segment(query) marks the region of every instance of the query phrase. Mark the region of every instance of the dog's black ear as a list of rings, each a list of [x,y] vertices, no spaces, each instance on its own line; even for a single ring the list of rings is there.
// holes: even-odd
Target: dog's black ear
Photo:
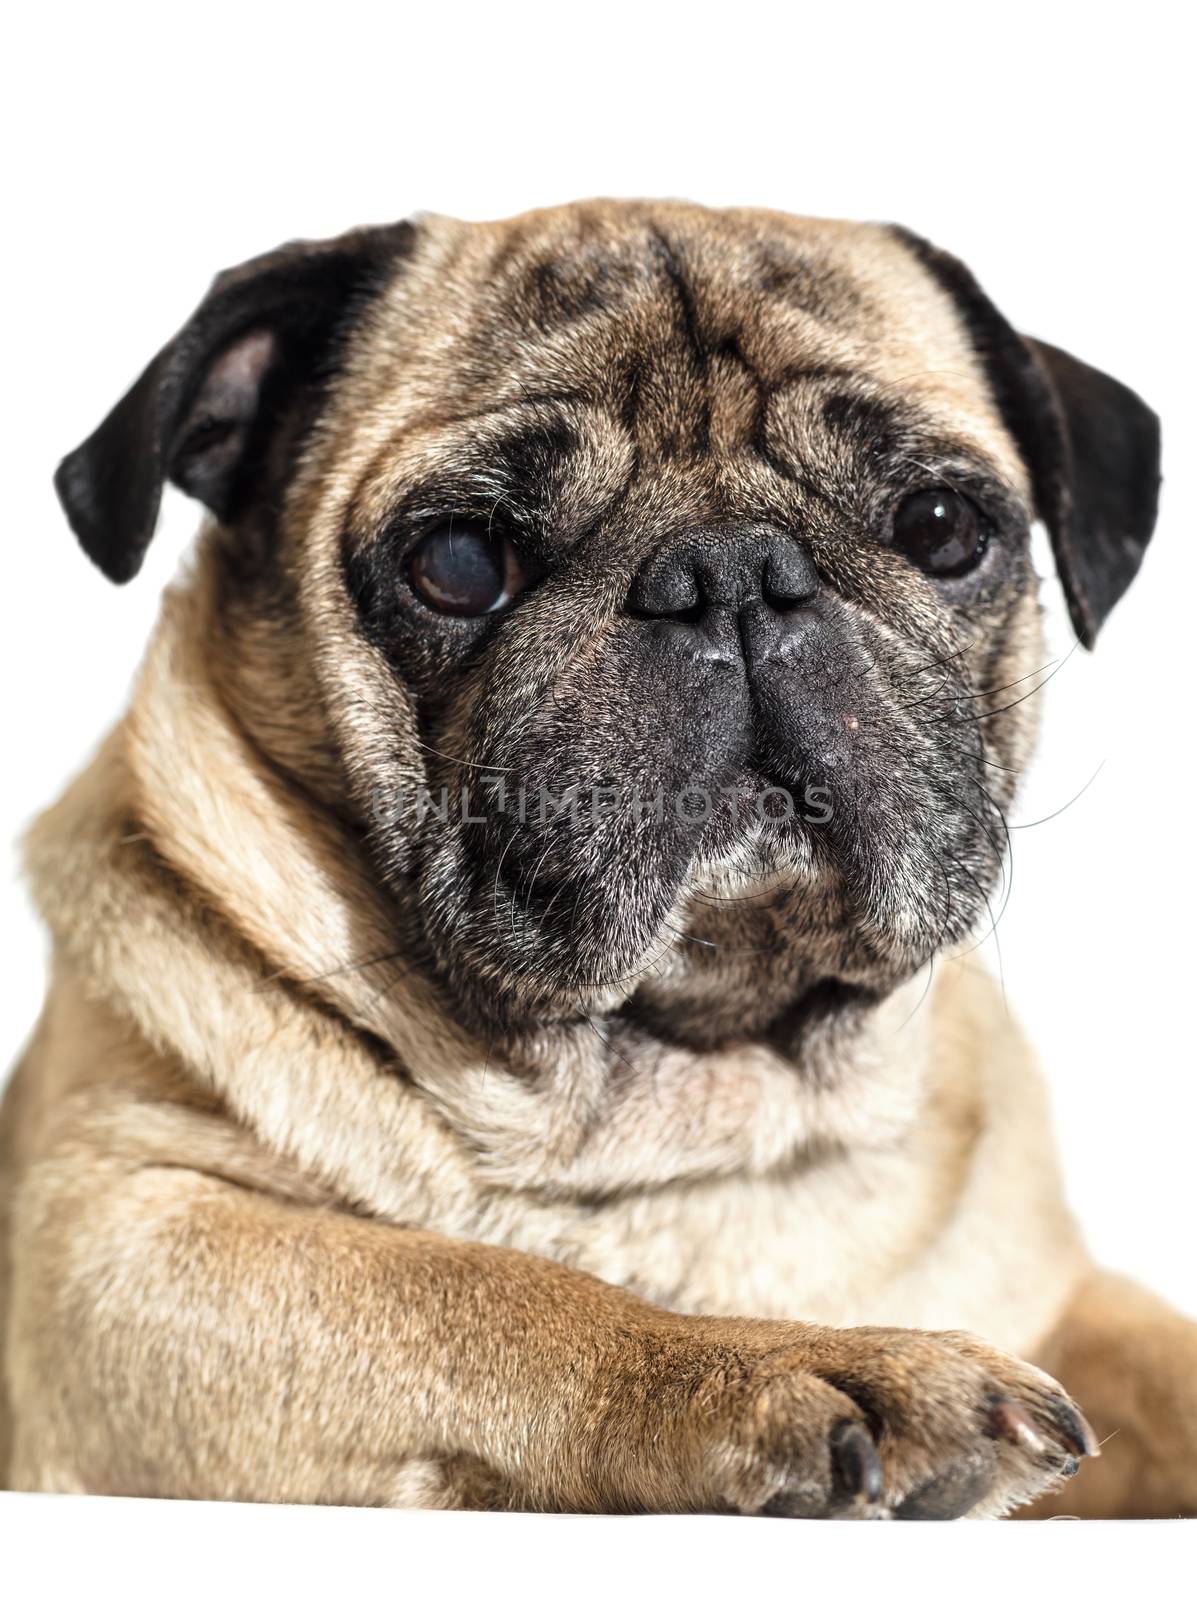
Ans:
[[[1160,427],[1155,413],[1129,388],[1051,345],[1018,335],[985,294],[970,271],[957,259],[903,228],[894,230],[952,296],[982,360],[1004,421],[1028,465],[1038,514],[1047,525],[1074,629],[1086,647],[1092,648],[1101,625],[1134,577],[1154,528],[1160,480]]]
[[[234,516],[252,492],[272,431],[296,386],[322,376],[343,333],[369,296],[380,290],[412,243],[410,224],[358,230],[328,241],[294,243],[222,273],[187,324],[158,355],[90,437],[61,461],[54,484],[71,526],[87,554],[111,580],[122,584],[137,574],[155,528],[164,484],[168,478],[223,518]]]

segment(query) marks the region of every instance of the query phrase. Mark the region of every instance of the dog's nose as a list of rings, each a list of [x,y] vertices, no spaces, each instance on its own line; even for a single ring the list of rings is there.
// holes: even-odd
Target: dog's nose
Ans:
[[[784,652],[786,643],[809,625],[820,584],[817,571],[808,550],[797,537],[778,531],[712,528],[654,554],[639,570],[628,592],[625,610],[651,627],[654,639],[661,645],[714,665],[731,665],[742,659],[752,668]]]

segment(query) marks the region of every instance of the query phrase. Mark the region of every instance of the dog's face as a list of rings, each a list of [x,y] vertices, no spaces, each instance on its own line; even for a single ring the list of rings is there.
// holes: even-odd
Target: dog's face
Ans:
[[[1077,626],[1087,642],[1135,570],[1154,515],[1155,419],[1120,385],[1011,333],[957,264],[894,230],[689,207],[602,203],[476,227],[437,219],[280,253],[229,276],[103,428],[64,465],[59,484],[85,545],[116,576],[132,575],[152,526],[161,479],[113,490],[112,461],[155,432],[164,468],[218,511],[228,595],[305,681],[281,686],[280,699],[331,752],[343,802],[406,924],[468,1014],[501,1027],[628,1007],[658,1030],[699,1040],[791,1030],[810,1010],[885,991],[997,913],[1008,805],[1031,742],[1042,660],[1028,526],[1037,512],[1049,520]]]

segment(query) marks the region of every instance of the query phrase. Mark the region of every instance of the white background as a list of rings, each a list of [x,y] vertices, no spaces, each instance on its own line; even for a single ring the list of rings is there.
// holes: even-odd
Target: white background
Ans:
[[[9,33],[5,148],[10,167],[3,395],[6,413],[0,834],[7,841],[53,795],[119,710],[158,601],[198,514],[172,495],[146,569],[129,589],[111,589],[75,547],[49,488],[56,459],[89,431],[191,309],[214,271],[283,240],[431,209],[481,219],[587,194],[663,195],[904,222],[963,256],[1013,321],[1131,383],[1162,413],[1166,444],[1163,516],[1143,573],[1090,658],[1072,653],[1046,690],[1045,744],[1020,812],[1028,823],[1062,807],[1102,765],[1094,784],[1056,820],[1016,833],[1014,893],[999,931],[1007,990],[1048,1064],[1070,1191],[1099,1256],[1154,1283],[1197,1315],[1197,1256],[1191,1247],[1197,1080],[1192,1043],[1191,610],[1195,591],[1189,60],[1171,6],[773,6],[726,0],[716,6],[363,6],[340,0],[317,9],[261,5],[29,7]],[[38,1009],[45,950],[12,867],[0,895],[0,1062],[15,1054]],[[1047,581],[1054,659],[1071,648],[1053,580]]]

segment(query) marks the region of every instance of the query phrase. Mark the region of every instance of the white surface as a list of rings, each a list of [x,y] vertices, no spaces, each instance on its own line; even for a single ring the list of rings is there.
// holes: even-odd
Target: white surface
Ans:
[[[1182,1574],[1197,1556],[1197,1522],[992,1524],[988,1523],[858,1525],[712,1517],[533,1517],[515,1514],[280,1507],[0,1495],[0,1533],[6,1578],[16,1599],[87,1595],[217,1600],[257,1596],[319,1597],[486,1596],[486,1600],[589,1600],[593,1597],[796,1595],[868,1596],[1005,1600],[1012,1594],[1053,1595],[1138,1593],[1148,1572]]]
[[[479,218],[591,193],[661,194],[905,222],[966,258],[1013,321],[1136,385],[1163,415],[1167,448],[1163,520],[1144,572],[1090,661],[1077,651],[1046,689],[1046,745],[1021,811],[1028,822],[1063,806],[1104,761],[1094,785],[1056,821],[1017,834],[1014,894],[999,932],[1008,991],[1048,1063],[1071,1191],[1097,1251],[1197,1310],[1197,1259],[1191,1245],[1197,1077],[1193,1070],[1191,703],[1195,473],[1187,139],[1191,98],[1178,11],[1152,2],[1110,14],[1095,6],[802,8],[771,5],[431,8],[214,4],[202,7],[25,8],[10,25],[6,104],[10,236],[5,351],[5,575],[0,650],[5,704],[0,833],[7,841],[82,760],[120,705],[165,582],[197,514],[172,496],[146,570],[129,589],[110,589],[75,548],[49,488],[55,460],[87,433],[189,311],[215,270],[280,241],[431,208]],[[5,885],[0,906],[0,1062],[15,1053],[38,1010],[43,942],[17,886]]]

